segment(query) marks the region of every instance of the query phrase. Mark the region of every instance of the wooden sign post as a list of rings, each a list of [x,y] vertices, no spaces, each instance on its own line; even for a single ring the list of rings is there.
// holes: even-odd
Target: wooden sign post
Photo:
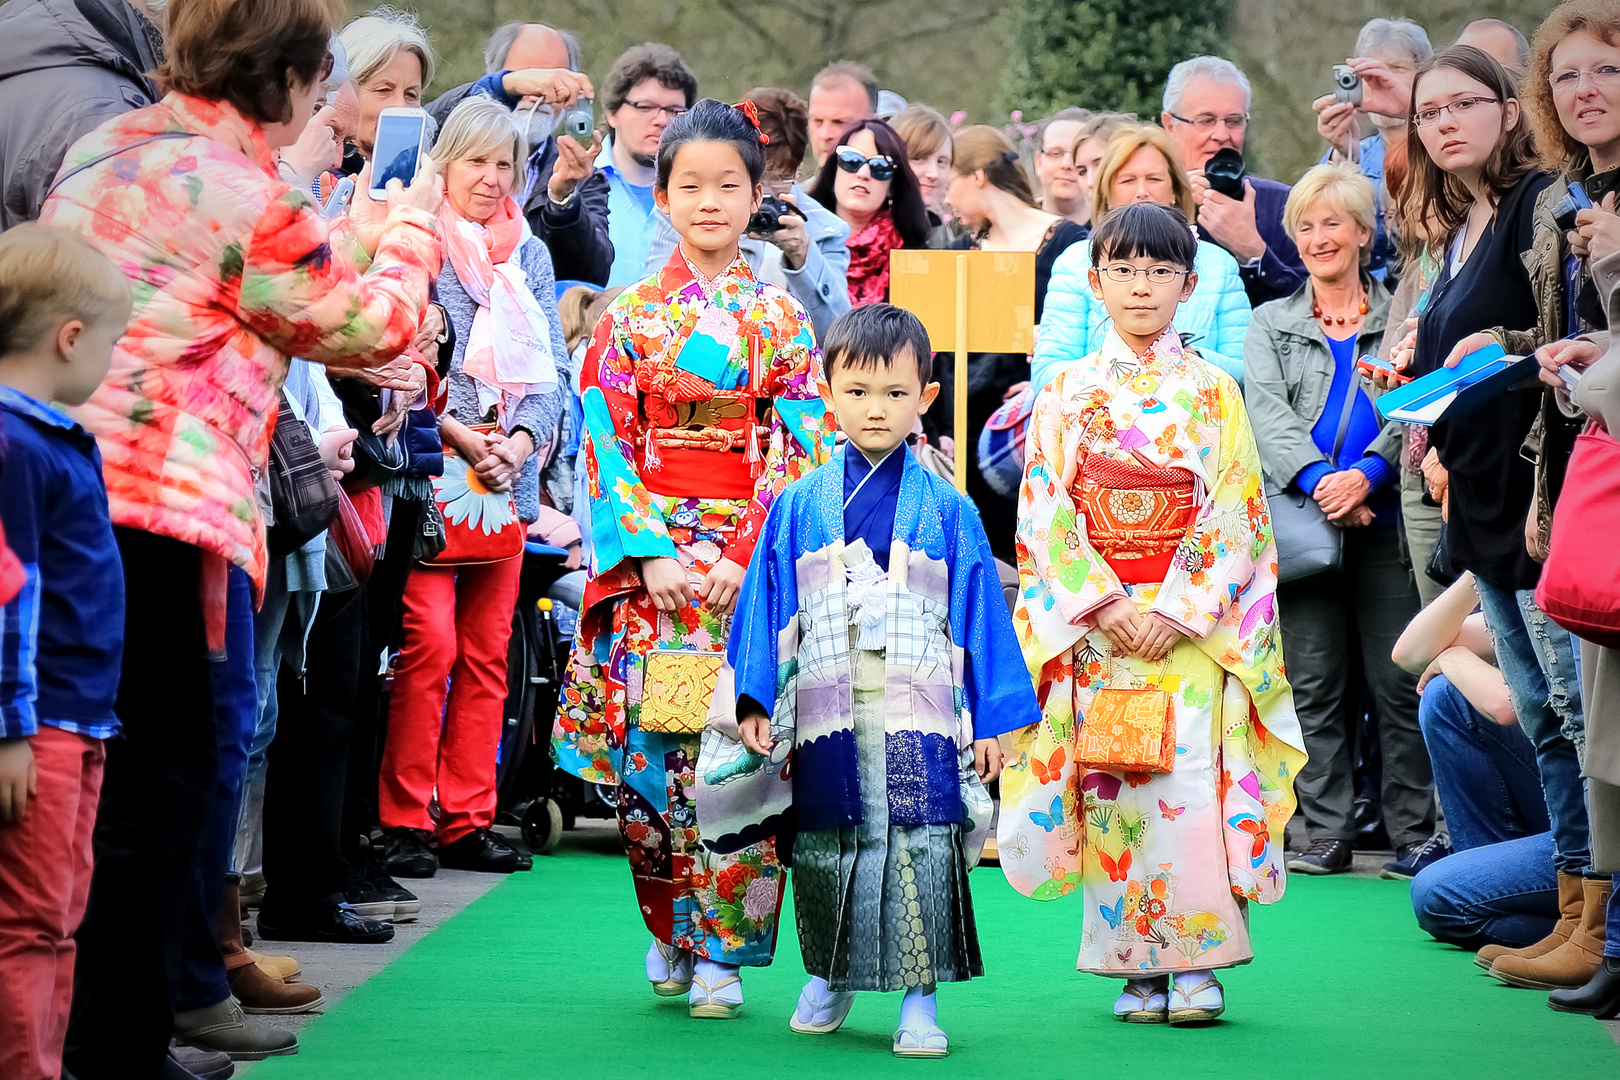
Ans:
[[[973,352],[1030,353],[1034,347],[1035,253],[1029,252],[944,251],[900,249],[891,252],[890,302],[915,314],[922,321],[935,352],[954,352],[954,480],[959,491],[966,492],[968,353]]]

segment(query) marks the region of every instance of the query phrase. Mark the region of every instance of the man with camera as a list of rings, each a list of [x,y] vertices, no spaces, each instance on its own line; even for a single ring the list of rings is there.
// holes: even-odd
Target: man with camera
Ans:
[[[1241,154],[1249,120],[1251,93],[1248,78],[1232,62],[1215,56],[1199,56],[1178,63],[1168,75],[1160,123],[1176,143],[1193,188],[1199,236],[1227,250],[1238,262],[1251,306],[1292,295],[1307,276],[1297,250],[1281,221],[1290,188],[1287,184],[1247,175]]]
[[[1411,19],[1378,17],[1366,22],[1357,35],[1354,57],[1332,67],[1333,92],[1317,98],[1311,105],[1317,114],[1317,130],[1330,145],[1323,162],[1351,160],[1374,185],[1377,223],[1368,272],[1394,289],[1394,281],[1385,279],[1389,261],[1394,255],[1394,246],[1385,223],[1385,210],[1389,195],[1383,182],[1386,150],[1394,143],[1405,138],[1407,126],[1404,107],[1391,116],[1367,109],[1368,88],[1359,69],[1366,69],[1373,84],[1381,87],[1390,82],[1409,88],[1418,66],[1434,54],[1426,31]],[[1363,114],[1370,118],[1374,133],[1355,141]]]
[[[486,77],[451,89],[426,107],[439,126],[468,95],[482,94],[496,99],[519,115],[531,146],[527,174],[514,189],[535,236],[547,244],[558,280],[581,280],[600,285],[606,281],[615,255],[609,232],[609,183],[593,166],[601,141],[592,129],[590,105],[594,92],[590,80],[580,72],[580,45],[572,35],[543,25],[506,23],[492,35],[485,51]]]
[[[817,340],[823,337],[834,321],[851,307],[845,277],[850,258],[846,244],[850,227],[836,214],[820,205],[795,182],[795,175],[810,141],[807,104],[792,90],[761,88],[750,91],[746,98],[756,106],[761,130],[770,140],[766,147],[765,197],[739,247],[755,276],[786,289],[807,309]],[[666,216],[657,213],[655,230],[643,272],[654,274],[667,262],[680,238]]]

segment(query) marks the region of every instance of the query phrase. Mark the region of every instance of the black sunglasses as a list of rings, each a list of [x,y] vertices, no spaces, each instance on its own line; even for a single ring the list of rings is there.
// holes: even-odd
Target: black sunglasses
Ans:
[[[836,160],[838,168],[845,172],[852,174],[857,174],[863,165],[868,167],[873,180],[881,182],[891,180],[895,170],[894,162],[886,156],[881,155],[868,158],[859,151],[850,146],[839,146],[836,151]]]

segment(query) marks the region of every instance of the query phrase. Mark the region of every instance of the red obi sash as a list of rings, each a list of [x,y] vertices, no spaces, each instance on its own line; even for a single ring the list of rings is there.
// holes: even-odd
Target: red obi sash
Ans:
[[[1185,469],[1161,468],[1091,453],[1086,454],[1071,494],[1086,523],[1087,539],[1124,584],[1146,584],[1163,582],[1171,567],[1175,549],[1197,520],[1194,477]]]

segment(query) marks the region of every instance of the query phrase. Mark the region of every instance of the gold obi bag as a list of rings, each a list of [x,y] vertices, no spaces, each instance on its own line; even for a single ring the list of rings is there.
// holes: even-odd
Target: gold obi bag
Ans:
[[[677,734],[699,734],[704,731],[724,657],[724,653],[661,648],[649,650],[645,657],[642,699],[637,725],[641,731]]]
[[[1159,676],[1159,685],[1141,688],[1106,687],[1094,695],[1077,734],[1076,761],[1087,768],[1126,772],[1169,773],[1174,767],[1176,736],[1173,706],[1169,690],[1164,687],[1169,659]],[[1118,667],[1110,662],[1110,682]]]

